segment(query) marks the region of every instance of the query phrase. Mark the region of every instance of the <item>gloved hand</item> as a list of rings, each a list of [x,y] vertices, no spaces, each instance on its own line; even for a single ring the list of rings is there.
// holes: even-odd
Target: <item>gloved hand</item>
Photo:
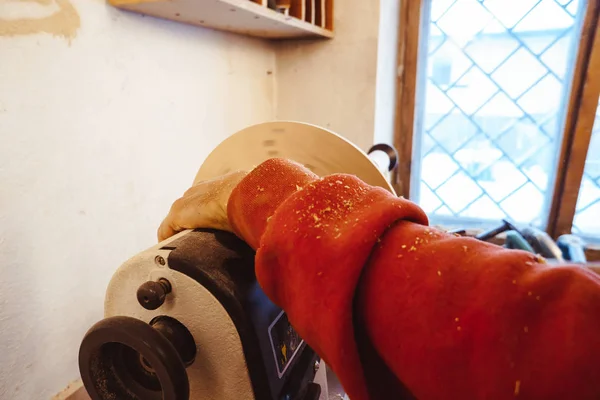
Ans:
[[[240,181],[247,175],[247,171],[236,171],[208,181],[198,182],[185,192],[183,196],[174,202],[167,216],[160,225],[157,235],[160,242],[186,229],[203,228],[211,228],[233,232],[227,217],[227,204],[231,193]]]

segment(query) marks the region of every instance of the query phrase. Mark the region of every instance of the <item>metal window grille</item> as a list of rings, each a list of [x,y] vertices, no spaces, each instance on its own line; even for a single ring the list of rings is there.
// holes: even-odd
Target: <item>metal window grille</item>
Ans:
[[[419,162],[412,179],[417,190],[413,199],[421,205],[435,223],[490,223],[505,217],[522,223],[545,224],[555,170],[554,166],[562,129],[561,125],[568,96],[568,87],[579,31],[579,19],[583,5],[577,0],[430,0],[424,47],[427,55],[426,80],[422,108],[418,110],[416,138]],[[450,63],[451,76],[447,85],[436,78],[430,61],[440,59]]]

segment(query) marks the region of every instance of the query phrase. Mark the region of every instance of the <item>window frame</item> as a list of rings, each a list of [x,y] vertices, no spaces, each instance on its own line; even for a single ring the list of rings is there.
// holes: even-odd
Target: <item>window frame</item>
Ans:
[[[547,232],[555,238],[571,231],[584,170],[587,152],[591,139],[600,90],[600,74],[592,72],[600,70],[600,0],[587,0],[580,29],[580,41],[575,59],[573,73],[569,88],[569,96],[558,156],[551,198],[548,206]],[[396,101],[394,122],[393,143],[399,155],[398,169],[393,177],[393,185],[399,195],[409,198],[415,198],[418,194],[419,186],[413,177],[420,175],[420,138],[414,136],[420,130],[417,113],[418,106],[424,102],[424,87],[426,79],[425,68],[418,68],[425,64],[427,55],[423,48],[427,43],[420,38],[428,36],[430,0],[400,0],[397,62]]]
[[[600,31],[598,26],[600,11],[600,0],[589,0],[584,16],[579,49],[575,63],[574,77],[572,82],[566,118],[553,191],[553,199],[550,207],[549,220],[547,231],[551,236],[556,237],[571,232],[584,171],[587,154],[591,139],[600,93],[600,74],[592,72],[600,70]]]

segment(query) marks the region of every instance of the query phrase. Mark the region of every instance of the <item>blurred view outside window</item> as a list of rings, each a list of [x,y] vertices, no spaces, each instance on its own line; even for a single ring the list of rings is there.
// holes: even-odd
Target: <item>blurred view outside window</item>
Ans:
[[[595,121],[591,140],[585,165],[584,173],[578,199],[573,225],[573,233],[579,234],[596,238],[600,238],[600,106],[596,112]]]
[[[576,54],[583,0],[431,0],[427,33],[423,47],[427,61],[423,103],[417,111],[418,131],[416,131],[420,162],[413,176],[418,192],[414,198],[431,217],[433,223],[484,221],[494,223],[503,218],[522,223],[545,225],[552,193],[557,153],[561,143],[562,125],[568,98],[569,83]],[[598,122],[589,154],[575,226],[582,231],[598,230],[600,222],[600,129]]]

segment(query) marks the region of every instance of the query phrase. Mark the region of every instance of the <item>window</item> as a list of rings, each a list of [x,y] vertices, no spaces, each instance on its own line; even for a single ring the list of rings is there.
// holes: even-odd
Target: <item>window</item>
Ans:
[[[432,223],[450,226],[493,225],[506,218],[516,222],[545,227],[554,234],[564,233],[569,213],[574,232],[600,237],[600,122],[596,122],[593,136],[590,128],[578,122],[582,117],[580,103],[583,98],[598,100],[600,85],[590,72],[593,61],[592,48],[599,54],[600,41],[596,39],[600,0],[402,0],[400,27],[399,62],[403,73],[398,79],[398,101],[395,143],[401,157],[410,158],[411,162],[402,163],[398,176],[400,193],[414,200],[429,214]],[[575,159],[587,136],[589,149],[584,172]],[[573,178],[580,180],[574,192],[580,194],[565,204],[566,196],[556,196],[563,189],[573,189]],[[561,160],[575,160],[565,166]]]
[[[450,84],[452,76],[452,57],[442,56],[435,57],[432,61],[432,69],[431,80],[439,87],[448,87]]]
[[[600,236],[600,107],[598,107],[593,128],[591,142],[589,146],[580,190],[573,224],[573,232],[586,237]]]

